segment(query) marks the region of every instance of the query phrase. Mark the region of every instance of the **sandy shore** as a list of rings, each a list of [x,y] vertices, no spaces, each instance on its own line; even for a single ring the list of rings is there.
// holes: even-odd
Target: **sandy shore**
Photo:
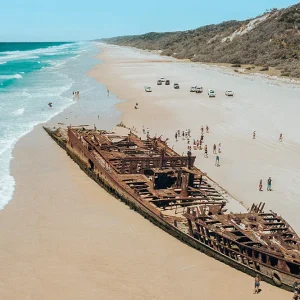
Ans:
[[[208,125],[211,133],[205,134],[204,143],[208,145],[209,158],[205,159],[202,151],[193,152],[197,157],[196,164],[224,187],[247,208],[254,202],[266,202],[266,209],[271,209],[283,215],[299,233],[300,231],[300,221],[297,212],[300,207],[299,199],[300,192],[297,188],[300,183],[300,176],[297,168],[300,164],[300,137],[298,133],[300,121],[297,115],[300,108],[299,87],[272,80],[267,80],[260,77],[240,75],[217,68],[211,68],[197,64],[177,61],[142,51],[106,45],[99,58],[106,63],[97,66],[90,74],[108,86],[119,98],[129,100],[118,105],[119,109],[124,112],[123,121],[131,127],[136,126],[140,133],[143,125],[149,128],[152,134],[162,134],[170,139],[169,144],[179,152],[187,152],[187,141],[175,142],[174,134],[177,129],[183,130],[190,128],[194,139],[199,139],[201,125]],[[212,152],[213,144],[222,143],[221,168],[214,167],[215,157]],[[189,93],[189,88],[193,85],[204,86],[204,94]],[[171,80],[171,86],[157,86],[156,82],[161,76]],[[266,192],[266,183],[270,175],[273,180],[273,192]],[[207,97],[207,88],[215,88],[217,95],[213,100]],[[234,98],[224,96],[227,89],[233,90],[235,94]],[[263,179],[264,192],[258,192],[259,179]],[[176,91],[172,88],[172,82],[179,82],[181,89]],[[147,85],[152,86],[153,93],[145,93],[143,88]],[[278,138],[282,131],[284,138],[283,143],[279,143]],[[252,140],[252,133],[255,129],[257,138]],[[139,110],[134,109],[135,102],[139,103]]]
[[[253,295],[253,282],[252,278],[192,249],[173,238],[109,195],[85,175],[71,159],[46,135],[41,126],[37,126],[32,132],[19,141],[14,151],[14,159],[12,163],[12,173],[16,180],[16,188],[13,200],[0,213],[1,246],[0,251],[0,298],[7,299],[180,299],[220,299],[251,299],[257,297],[267,299],[288,299],[290,294],[275,287],[263,283],[261,295]],[[178,151],[186,151],[186,141],[174,142],[173,130],[190,128],[195,135],[202,125],[208,124],[212,132],[204,137],[209,146],[215,142],[222,142],[221,168],[214,168],[214,156],[204,159],[201,151],[198,155],[197,164],[247,206],[252,201],[266,201],[269,208],[278,209],[299,230],[296,213],[298,207],[296,202],[298,177],[293,171],[298,161],[299,145],[293,138],[293,132],[279,145],[276,140],[278,133],[274,123],[264,127],[262,122],[260,133],[254,145],[247,126],[256,105],[249,103],[245,108],[240,95],[230,100],[222,96],[210,102],[204,95],[193,95],[186,90],[192,82],[218,88],[217,95],[229,79],[233,82],[241,79],[211,71],[201,71],[182,63],[170,62],[163,58],[145,53],[110,46],[100,55],[104,63],[96,67],[90,74],[109,87],[112,99],[116,95],[127,102],[118,103],[118,109],[122,111],[124,123],[136,127],[140,131],[143,125],[150,128],[151,133],[167,136]],[[108,124],[112,118],[109,114],[98,117],[91,107],[84,108],[82,97],[80,104],[75,104],[49,122],[49,126],[58,126],[58,122],[95,124],[99,128]],[[274,176],[274,193],[257,193],[257,179]],[[155,86],[156,78],[162,76],[178,81],[182,88],[177,92],[171,87],[162,86],[160,90]],[[244,111],[245,125],[236,115],[236,105]],[[153,93],[146,94],[143,89],[144,85],[152,85]],[[216,76],[223,76],[222,84],[216,86]],[[263,84],[264,94],[270,91],[269,85]],[[266,128],[275,131],[273,135],[264,132]],[[139,102],[140,110],[133,109],[135,102]],[[252,81],[248,81],[241,87],[252,86]],[[264,114],[269,118],[274,108]],[[277,112],[277,122],[282,114]],[[265,161],[266,155],[273,159]],[[292,185],[284,186],[292,180]]]

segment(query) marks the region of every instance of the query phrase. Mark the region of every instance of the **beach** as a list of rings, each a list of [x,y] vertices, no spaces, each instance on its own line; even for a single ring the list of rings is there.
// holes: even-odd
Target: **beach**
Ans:
[[[0,294],[3,299],[178,299],[186,298],[193,299],[233,299],[261,297],[265,299],[288,299],[292,294],[262,282],[262,293],[253,296],[254,279],[181,243],[111,196],[88,177],[43,130],[42,125],[37,125],[33,130],[20,140],[14,148],[11,172],[16,182],[13,198],[0,213],[1,242],[0,253]],[[295,86],[254,76],[239,75],[216,68],[162,57],[146,51],[105,45],[100,45],[99,64],[87,73],[109,90],[109,96],[103,92],[98,98],[117,106],[118,113],[96,109],[95,102],[85,102],[84,95],[75,103],[43,125],[54,127],[71,125],[87,125],[110,130],[120,120],[141,135],[143,126],[150,129],[150,134],[169,138],[169,144],[179,153],[187,151],[187,140],[174,141],[175,130],[191,129],[192,138],[199,139],[201,126],[209,125],[210,132],[204,135],[204,142],[209,148],[209,158],[204,158],[203,151],[195,151],[197,165],[231,194],[237,201],[237,207],[248,208],[252,203],[266,202],[266,210],[272,209],[280,214],[299,232],[300,222],[297,216],[300,178],[298,174],[300,143],[297,131],[298,126],[299,89]],[[221,142],[220,167],[216,168],[211,146]],[[201,85],[205,88],[203,94],[189,93],[191,85]],[[171,86],[156,86],[156,82],[161,76],[171,80]],[[266,180],[270,175],[273,179],[273,192],[266,192]],[[215,88],[217,95],[216,99],[208,99],[207,88]],[[228,88],[236,92],[233,98],[226,97],[225,92]],[[264,181],[263,193],[257,190],[260,178]],[[144,86],[152,86],[152,93],[145,93]],[[175,81],[181,85],[179,90],[172,89]],[[277,141],[281,131],[284,137],[282,143]],[[255,129],[258,137],[253,141],[252,133]],[[137,102],[139,109],[133,109]]]

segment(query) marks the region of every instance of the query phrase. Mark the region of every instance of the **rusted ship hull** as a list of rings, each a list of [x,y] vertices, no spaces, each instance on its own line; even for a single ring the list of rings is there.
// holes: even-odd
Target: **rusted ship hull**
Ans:
[[[219,249],[213,244],[208,241],[202,241],[193,237],[191,233],[186,233],[179,229],[176,225],[169,222],[161,215],[160,211],[154,209],[139,199],[132,190],[125,190],[123,186],[110,173],[107,166],[96,161],[86,148],[82,146],[80,142],[75,137],[71,142],[67,142],[56,135],[51,130],[44,128],[57,144],[64,149],[67,153],[79,166],[85,173],[108,192],[123,202],[128,205],[154,224],[162,229],[174,237],[192,247],[234,268],[250,275],[255,276],[259,274],[262,280],[269,283],[280,287],[287,290],[291,290],[296,277],[289,274],[272,268],[258,260],[257,261],[261,269],[254,268],[256,264],[252,258],[251,260],[255,263],[249,264],[249,257],[242,258],[239,252],[239,260],[234,256],[232,251],[225,253],[221,253]],[[93,165],[93,169],[91,169],[91,162]],[[278,275],[280,280],[276,279]]]

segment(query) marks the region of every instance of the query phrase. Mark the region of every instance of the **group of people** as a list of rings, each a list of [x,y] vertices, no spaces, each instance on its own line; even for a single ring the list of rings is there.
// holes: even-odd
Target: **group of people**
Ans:
[[[142,129],[144,135],[145,133],[147,136],[147,138],[150,134],[150,131],[148,127],[145,129],[144,125]]]
[[[191,153],[192,147],[190,144],[191,134],[191,130],[189,129],[185,129],[187,130],[177,130],[175,133],[175,138],[176,142],[178,141],[181,136],[183,140],[187,140],[187,151]],[[193,139],[193,150],[201,150],[203,149],[204,137],[204,132],[209,133],[209,126],[207,125],[206,124],[205,129],[203,125],[201,127],[201,135],[199,140]],[[219,143],[218,146],[215,143],[213,146],[213,154],[216,154],[216,157],[215,166],[219,167],[220,165],[220,159],[221,147],[221,143]],[[204,157],[208,159],[208,146],[204,144]]]
[[[184,141],[186,139],[188,141],[188,145],[191,137],[191,130],[189,129],[185,129],[187,130],[183,130],[181,133],[181,130],[177,130],[175,133],[175,137],[176,143],[181,136]]]
[[[79,91],[73,91],[73,100],[75,98],[79,99]]]
[[[267,181],[267,191],[272,191],[272,180],[270,176]],[[263,182],[261,178],[259,185],[259,191],[263,191]]]
[[[280,133],[279,140],[277,141],[282,142],[283,140],[283,135],[284,134]],[[256,139],[256,131],[253,131],[253,139]]]

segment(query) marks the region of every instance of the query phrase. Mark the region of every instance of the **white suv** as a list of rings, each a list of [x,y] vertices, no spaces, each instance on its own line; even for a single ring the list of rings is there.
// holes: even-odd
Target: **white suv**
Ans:
[[[215,91],[213,89],[209,89],[208,92],[208,96],[211,97],[215,97],[216,95]]]
[[[225,93],[226,96],[233,96],[234,94],[231,90],[227,90]]]

